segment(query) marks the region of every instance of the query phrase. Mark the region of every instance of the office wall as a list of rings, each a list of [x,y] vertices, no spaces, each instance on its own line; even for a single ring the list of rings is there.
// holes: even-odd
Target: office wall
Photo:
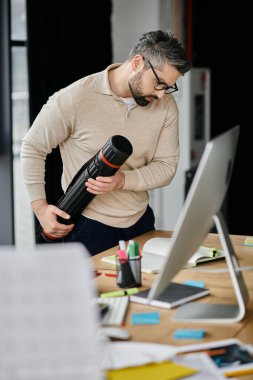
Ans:
[[[185,22],[184,17],[178,17],[180,12],[184,7],[181,3],[181,1],[175,0],[112,0],[113,10],[111,19],[112,27],[112,37],[113,59],[114,62],[122,62],[126,59],[127,55],[131,48],[133,43],[145,32],[158,29],[167,30],[173,30],[183,43],[185,40],[185,35],[184,31],[185,27]]]
[[[149,31],[153,29],[155,30],[159,28],[159,20],[160,0],[113,0],[113,11],[111,20],[112,24],[113,62],[123,62],[126,58],[134,42],[139,38],[142,33]]]
[[[126,58],[134,42],[145,32],[161,29],[166,30],[172,30],[180,39],[183,43],[184,35],[184,29],[178,21],[183,19],[173,16],[177,13],[175,8],[176,1],[172,0],[133,0],[129,1],[119,0],[113,0],[112,28],[113,54],[114,62],[123,62]],[[161,229],[173,229],[174,227],[184,199],[184,176],[182,169],[177,171],[181,174],[175,178],[172,185],[166,188],[153,190],[150,191],[150,204],[154,211],[156,222],[156,228]],[[180,80],[180,90],[176,96],[179,108],[182,103],[183,85]],[[182,120],[186,122],[182,129],[184,131],[189,124],[188,119],[190,114],[184,109],[180,110],[185,113],[185,117],[182,115]],[[182,141],[182,156],[190,156],[190,154],[185,153],[185,149],[189,150],[188,145],[188,141]],[[176,186],[182,183],[182,187],[178,192]],[[185,168],[185,162],[180,167]]]
[[[175,30],[175,25],[181,24],[181,32],[186,25],[184,12],[181,13],[182,20],[175,20],[175,4],[183,4],[190,6],[187,11],[188,20],[192,20],[187,27],[189,33],[193,66],[210,68],[211,74],[211,138],[238,123],[242,126],[234,170],[226,201],[226,214],[229,232],[235,234],[253,234],[253,224],[251,220],[253,213],[253,204],[252,200],[253,188],[251,177],[253,170],[252,145],[253,138],[252,115],[252,104],[253,78],[250,57],[252,44],[251,37],[252,13],[247,3],[235,1],[228,2],[225,7],[220,7],[220,2],[211,0],[192,0],[188,2],[184,2],[169,0],[154,1],[150,0],[113,0],[113,15],[112,19],[113,37],[113,53],[114,61],[123,61],[133,41],[143,32],[158,28]],[[185,34],[179,37],[183,42]]]

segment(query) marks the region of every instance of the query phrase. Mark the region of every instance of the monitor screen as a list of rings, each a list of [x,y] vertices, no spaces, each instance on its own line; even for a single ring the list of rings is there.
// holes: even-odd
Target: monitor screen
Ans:
[[[187,196],[168,247],[168,252],[162,268],[156,278],[149,292],[148,299],[151,301],[160,295],[167,287],[175,276],[182,268],[196,251],[202,245],[203,241],[214,225],[214,216],[220,211],[229,185],[234,162],[239,135],[239,124],[209,141],[206,145],[197,170]]]

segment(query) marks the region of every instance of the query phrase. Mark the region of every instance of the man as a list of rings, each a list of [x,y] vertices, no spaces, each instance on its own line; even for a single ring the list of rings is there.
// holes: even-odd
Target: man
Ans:
[[[177,91],[176,80],[190,70],[191,65],[181,44],[173,34],[159,30],[144,33],[133,47],[126,61],[122,64],[112,64],[103,71],[83,78],[54,94],[42,108],[22,142],[21,161],[24,180],[27,188],[34,212],[47,236],[66,242],[71,241],[83,242],[92,255],[118,244],[118,240],[128,240],[138,235],[154,229],[154,214],[149,205],[148,190],[168,185],[174,177],[179,157],[178,124],[178,109],[172,93]],[[69,215],[53,205],[48,204],[46,200],[44,177],[46,155],[59,145],[63,164],[62,185],[64,191],[82,165],[98,152],[108,139],[115,134],[125,136],[133,145],[133,153],[114,176],[108,177],[89,178],[85,185],[90,193],[96,195],[90,204],[83,210],[82,214],[75,224],[65,225],[57,221],[57,216],[68,219]]]

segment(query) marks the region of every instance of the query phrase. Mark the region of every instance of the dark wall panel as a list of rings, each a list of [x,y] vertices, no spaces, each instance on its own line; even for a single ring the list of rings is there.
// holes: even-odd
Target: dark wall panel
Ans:
[[[211,0],[192,0],[193,8],[193,66],[206,66],[211,68],[211,135],[214,136],[224,131],[238,123],[241,125],[241,130],[235,166],[232,179],[227,198],[227,219],[230,233],[239,234],[253,234],[253,225],[252,221],[253,207],[252,197],[253,191],[253,183],[251,179],[251,173],[253,173],[253,154],[252,143],[253,139],[252,96],[252,86],[251,59],[252,41],[251,34],[252,15],[249,5],[244,2],[232,1],[225,3],[221,6],[220,2]]]
[[[13,202],[12,160],[12,143],[11,120],[11,106],[10,63],[10,49],[9,42],[10,38],[9,27],[9,9],[8,0],[1,0],[0,3],[0,82],[0,160],[0,244],[14,244],[14,225]]]
[[[89,2],[78,0],[71,2],[64,0],[47,0],[39,1],[27,0],[28,36],[28,57],[30,88],[30,99],[31,121],[33,120],[48,97],[61,88],[86,75],[103,69],[107,64],[111,63],[112,56],[111,37],[111,0],[104,0],[99,3],[99,10],[96,2]],[[94,25],[91,28],[88,24]]]
[[[70,2],[66,0],[45,0],[41,1],[27,0],[28,40],[28,59],[30,103],[30,119],[32,123],[43,105],[53,93],[86,75],[103,69],[111,63],[112,57],[111,34],[111,13],[112,9],[111,0],[104,0],[98,4],[94,2],[88,2],[81,0]],[[54,204],[62,193],[60,182],[62,166],[59,150],[57,147],[46,159],[46,190],[48,202]]]
[[[98,2],[91,2],[80,0],[71,1],[65,0],[45,0],[41,1],[27,0],[28,42],[29,89],[30,95],[30,119],[32,123],[43,105],[53,93],[86,75],[102,70],[112,62],[111,27],[111,17],[112,7],[111,0],[105,0]],[[62,170],[62,164],[59,150],[57,147],[46,159],[46,191],[48,203],[54,204],[62,193],[60,182]]]

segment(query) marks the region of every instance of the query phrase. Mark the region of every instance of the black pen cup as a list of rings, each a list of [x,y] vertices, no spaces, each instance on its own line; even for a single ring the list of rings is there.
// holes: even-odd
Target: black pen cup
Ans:
[[[116,261],[116,277],[117,285],[121,288],[125,288],[140,287],[141,285],[141,258],[139,255],[138,257],[134,257],[125,259],[119,259],[117,256]]]

